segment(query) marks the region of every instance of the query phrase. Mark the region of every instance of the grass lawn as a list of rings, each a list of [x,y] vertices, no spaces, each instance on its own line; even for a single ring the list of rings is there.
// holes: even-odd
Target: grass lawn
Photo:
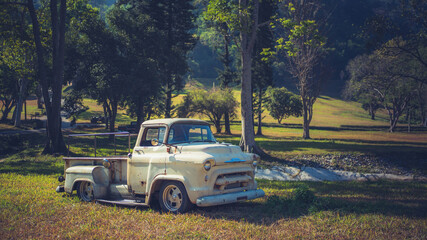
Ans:
[[[387,181],[369,182],[292,182],[260,181],[259,186],[265,190],[267,196],[253,201],[207,208],[196,208],[187,214],[175,215],[160,213],[157,209],[116,207],[109,205],[80,202],[75,195],[59,194],[54,191],[58,183],[56,178],[63,170],[61,161],[54,159],[35,161],[7,161],[0,164],[0,233],[3,239],[43,239],[47,238],[72,239],[144,239],[148,238],[173,239],[293,239],[297,238],[324,239],[424,239],[427,234],[427,184],[416,182],[391,182]]]
[[[427,239],[427,182],[402,182],[386,181],[364,182],[282,182],[261,180],[258,185],[266,191],[266,197],[248,202],[208,208],[196,208],[187,214],[179,215],[164,214],[153,208],[127,208],[80,202],[75,195],[57,194],[54,189],[58,184],[56,178],[63,173],[62,157],[45,156],[40,154],[45,140],[45,134],[0,135],[0,233],[3,239],[71,238],[76,239],[136,238],[197,239],[293,239],[297,238],[324,239]],[[396,133],[387,133],[387,114],[379,110],[376,121],[372,120],[359,104],[322,96],[315,104],[310,140],[302,140],[301,118],[288,118],[281,126],[267,114],[263,122],[263,136],[257,137],[256,142],[271,156],[260,163],[278,162],[282,164],[299,163],[310,164],[317,159],[328,158],[340,169],[368,172],[382,170],[406,169],[412,172],[427,174],[427,129],[416,128],[414,132],[406,133],[406,125],[400,124]],[[66,138],[66,142],[70,144],[71,156],[93,156],[93,137]],[[80,122],[89,122],[91,117],[104,114],[102,108],[94,100],[85,99],[84,103],[90,107],[89,111],[81,115]],[[216,134],[217,140],[239,144],[241,124],[235,120],[232,124],[232,135]],[[97,137],[97,156],[114,154],[112,140],[107,137]],[[128,138],[116,138],[118,154],[127,154]],[[126,124],[133,120],[120,109],[117,125]],[[74,129],[71,133],[104,132],[103,128],[90,129]],[[28,105],[27,111],[31,113],[37,110],[33,99]],[[0,124],[0,131],[17,130],[7,124]],[[354,166],[344,160],[354,157],[359,164]],[[182,95],[175,99],[175,104],[182,100]],[[363,162],[367,157],[375,160]],[[239,91],[234,93],[239,100]],[[135,138],[130,141],[133,147]]]

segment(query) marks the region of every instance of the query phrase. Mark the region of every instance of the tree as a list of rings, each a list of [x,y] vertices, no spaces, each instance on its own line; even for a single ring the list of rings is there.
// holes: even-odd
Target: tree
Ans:
[[[266,101],[264,94],[268,87],[273,84],[273,70],[271,65],[271,61],[264,61],[261,54],[265,48],[272,48],[274,44],[274,37],[272,32],[268,25],[260,27],[254,48],[254,54],[252,66],[252,81],[254,96],[253,100],[254,112],[254,118],[257,119],[257,130],[256,135],[262,135],[262,120],[263,106]],[[273,16],[277,10],[276,3],[272,0],[265,0],[260,3],[259,18],[260,21],[263,22],[269,21]]]
[[[211,0],[205,13],[208,18],[221,24],[226,24],[229,29],[233,32],[233,36],[238,35],[238,38],[234,38],[234,42],[238,47],[240,55],[241,67],[241,112],[242,134],[240,144],[241,148],[247,152],[253,152],[262,153],[262,150],[256,146],[253,119],[252,94],[252,74],[251,70],[252,66],[252,56],[258,29],[267,23],[258,24],[259,0],[242,0],[229,2],[225,0]]]
[[[415,92],[417,85],[414,79],[407,77],[403,77],[395,72],[412,72],[415,70],[413,64],[402,56],[397,58],[386,54],[388,42],[382,48],[367,56],[359,57],[349,62],[350,79],[347,84],[348,89],[354,89],[363,93],[360,97],[367,97],[371,96],[377,99],[388,113],[390,125],[389,131],[393,132],[398,122],[401,115],[405,113],[405,109],[407,108],[412,96]]]
[[[83,101],[81,92],[75,91],[73,90],[66,94],[65,94],[64,98],[63,111],[65,111],[67,115],[66,114],[67,119],[73,117],[72,122],[75,122],[79,115],[89,109],[87,106],[83,105]]]
[[[126,78],[129,85],[125,97],[124,101],[128,108],[128,113],[132,116],[136,116],[138,125],[148,118],[154,113],[160,114],[163,110],[161,100],[161,83],[159,80],[161,71],[156,70],[158,54],[158,44],[163,36],[155,29],[154,22],[147,9],[149,6],[149,1],[124,0],[117,3],[107,15],[107,19],[114,32],[118,34],[122,40],[124,46],[122,54],[126,56],[129,65],[126,74]]]
[[[370,61],[369,56],[363,55],[357,57],[350,61],[346,68],[351,80],[347,82],[343,92],[343,98],[347,100],[353,100],[362,103],[362,108],[368,112],[372,120],[375,120],[375,115],[377,110],[384,107],[381,104],[380,99],[376,92],[366,88],[369,86],[361,84],[359,81],[355,81],[354,79],[361,79],[367,77],[370,73],[369,65],[365,64]]]
[[[264,55],[273,55],[285,50],[288,61],[288,71],[296,81],[297,88],[299,89],[302,100],[303,108],[303,139],[310,139],[309,128],[313,115],[313,106],[319,95],[321,87],[325,79],[321,75],[321,69],[320,61],[326,53],[326,39],[320,32],[321,24],[324,24],[325,19],[321,10],[321,5],[317,1],[311,0],[306,1],[298,0],[291,0],[285,5],[287,16],[278,19],[277,24],[282,30],[276,46],[276,52],[265,48]]]
[[[194,23],[193,7],[190,0],[183,0],[179,1],[175,0],[160,0],[156,1],[150,1],[147,10],[153,22],[154,29],[161,37],[155,40],[158,41],[155,49],[157,50],[157,57],[155,61],[157,65],[157,70],[160,74],[159,78],[161,81],[166,98],[165,107],[165,118],[171,117],[171,112],[173,108],[172,103],[173,93],[183,88],[183,77],[187,72],[188,68],[187,61],[187,55],[194,47],[196,40],[190,31],[194,28],[193,21]]]
[[[7,65],[0,63],[0,100],[2,104],[1,108],[2,116],[0,120],[1,121],[3,122],[7,120],[9,114],[15,104],[15,103],[18,93],[16,85],[17,79],[16,80],[16,75]]]
[[[18,127],[21,125],[21,112],[32,82],[34,74],[33,66],[33,59],[34,51],[31,38],[29,32],[29,25],[30,27],[26,6],[18,5],[6,5],[0,12],[1,23],[0,27],[2,31],[1,40],[1,51],[0,55],[3,65],[7,65],[8,71],[4,68],[9,74],[14,73],[16,80],[15,85],[17,86],[18,90],[13,101],[14,105],[13,120],[14,125]],[[4,110],[8,110],[7,106]]]
[[[213,123],[216,129],[217,134],[222,132],[221,124],[221,120],[223,116],[227,113],[233,117],[237,106],[237,102],[234,97],[231,89],[219,89],[215,88],[208,91],[201,89],[196,89],[191,91],[184,97],[184,101],[177,107],[178,116],[183,117],[193,116],[195,114],[201,114],[209,118]]]
[[[236,54],[236,46],[233,42],[234,33],[230,29],[227,24],[216,21],[211,21],[209,15],[205,14],[201,14],[201,17],[197,20],[199,21],[198,28],[199,33],[200,37],[200,41],[204,44],[211,47],[218,54],[218,58],[222,65],[222,69],[217,69],[218,75],[217,80],[219,81],[221,89],[230,88],[237,82],[238,76],[237,72],[233,66],[233,63],[236,62],[234,58]],[[230,115],[226,112],[224,116],[225,134],[231,134],[230,123]],[[233,4],[229,1],[230,6]]]
[[[75,4],[81,14],[76,13],[72,15],[72,22],[79,22],[82,24],[74,25],[69,25],[73,32],[68,38],[73,38],[74,45],[70,46],[69,52],[78,59],[69,59],[70,72],[69,74],[73,81],[73,87],[75,91],[81,92],[97,100],[103,107],[107,122],[106,126],[111,132],[115,131],[115,123],[117,115],[118,107],[124,105],[124,99],[126,92],[132,85],[129,84],[127,75],[131,70],[131,59],[127,58],[125,42],[118,33],[112,31],[98,14],[98,10],[93,8],[83,1],[79,1]]]
[[[57,0],[51,0],[50,5],[52,40],[52,77],[51,81],[48,80],[46,66],[45,67],[46,52],[45,48],[42,44],[39,21],[38,19],[33,0],[27,0],[27,5],[31,18],[33,29],[34,41],[36,50],[38,75],[42,86],[42,90],[47,117],[47,141],[43,153],[64,153],[66,148],[61,129],[61,122],[60,111],[61,105],[62,87],[64,76],[64,56],[66,9],[66,0],[61,0],[59,5]],[[52,98],[49,94],[49,88],[52,92]],[[59,17],[58,14],[58,8],[59,10]]]
[[[287,118],[291,116],[300,117],[302,114],[302,103],[300,97],[290,92],[284,87],[280,88],[274,88],[270,87],[266,92],[267,98],[266,107],[272,117],[277,120],[280,125],[282,120]]]

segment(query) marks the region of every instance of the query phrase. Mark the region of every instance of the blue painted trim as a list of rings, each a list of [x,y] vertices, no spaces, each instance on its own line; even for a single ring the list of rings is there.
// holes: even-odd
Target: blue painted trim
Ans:
[[[233,158],[230,160],[224,162],[227,163],[233,163],[246,162],[246,160],[244,160],[237,158]]]

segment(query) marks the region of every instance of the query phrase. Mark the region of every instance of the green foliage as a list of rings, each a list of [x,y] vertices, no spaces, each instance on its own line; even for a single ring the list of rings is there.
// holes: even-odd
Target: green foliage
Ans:
[[[400,117],[404,112],[416,92],[420,87],[420,83],[417,84],[416,80],[425,78],[427,74],[426,68],[422,68],[417,60],[415,60],[410,56],[403,52],[396,52],[395,49],[397,39],[393,39],[371,54],[359,56],[349,62],[347,69],[350,74],[350,78],[347,84],[346,89],[347,95],[352,96],[359,101],[363,103],[376,104],[380,104],[389,112],[390,127],[389,131],[392,132]]]
[[[153,115],[160,115],[164,112],[165,100],[161,95],[161,72],[158,68],[160,63],[159,48],[163,37],[156,27],[156,23],[153,19],[149,12],[144,11],[149,7],[149,2],[145,1],[121,1],[113,6],[111,10],[107,15],[107,20],[112,29],[120,40],[124,47],[119,50],[125,56],[127,63],[127,70],[124,77],[126,84],[126,93],[124,96],[123,101],[127,108],[128,114],[132,117],[136,116],[139,124]]]
[[[80,114],[88,110],[90,108],[88,107],[83,105],[83,101],[81,93],[76,91],[70,91],[69,93],[65,94],[64,98],[63,111],[65,111],[67,115],[66,117],[68,118],[73,117],[73,121],[77,121],[76,120]]]
[[[287,118],[291,116],[300,117],[302,114],[302,105],[300,97],[290,92],[284,87],[280,88],[275,88],[269,87],[266,92],[266,107],[272,117],[277,120],[280,125],[282,120]]]
[[[221,120],[225,113],[229,113],[232,119],[235,115],[235,113],[237,106],[237,102],[234,97],[231,89],[215,89],[208,91],[201,89],[195,89],[191,91],[185,96],[183,101],[177,108],[177,112],[179,117],[184,117],[193,116],[198,113],[207,117],[214,123],[217,133],[221,133]]]
[[[158,38],[151,39],[155,41],[153,46],[157,53],[154,59],[159,75],[158,80],[162,84],[165,97],[164,117],[171,117],[172,103],[173,94],[181,90],[184,86],[184,76],[188,70],[188,65],[187,61],[188,53],[194,48],[197,38],[191,32],[194,28],[194,18],[192,1],[188,0],[180,1],[158,0],[160,1],[148,1],[148,5],[146,11],[149,15],[153,25],[155,33],[158,34]]]

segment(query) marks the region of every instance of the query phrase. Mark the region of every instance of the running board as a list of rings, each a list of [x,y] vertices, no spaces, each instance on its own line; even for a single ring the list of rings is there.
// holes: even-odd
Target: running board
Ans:
[[[129,206],[148,206],[147,204],[142,202],[138,202],[135,200],[124,199],[122,200],[110,200],[100,199],[96,199],[95,201],[100,203],[104,203],[116,205]]]

